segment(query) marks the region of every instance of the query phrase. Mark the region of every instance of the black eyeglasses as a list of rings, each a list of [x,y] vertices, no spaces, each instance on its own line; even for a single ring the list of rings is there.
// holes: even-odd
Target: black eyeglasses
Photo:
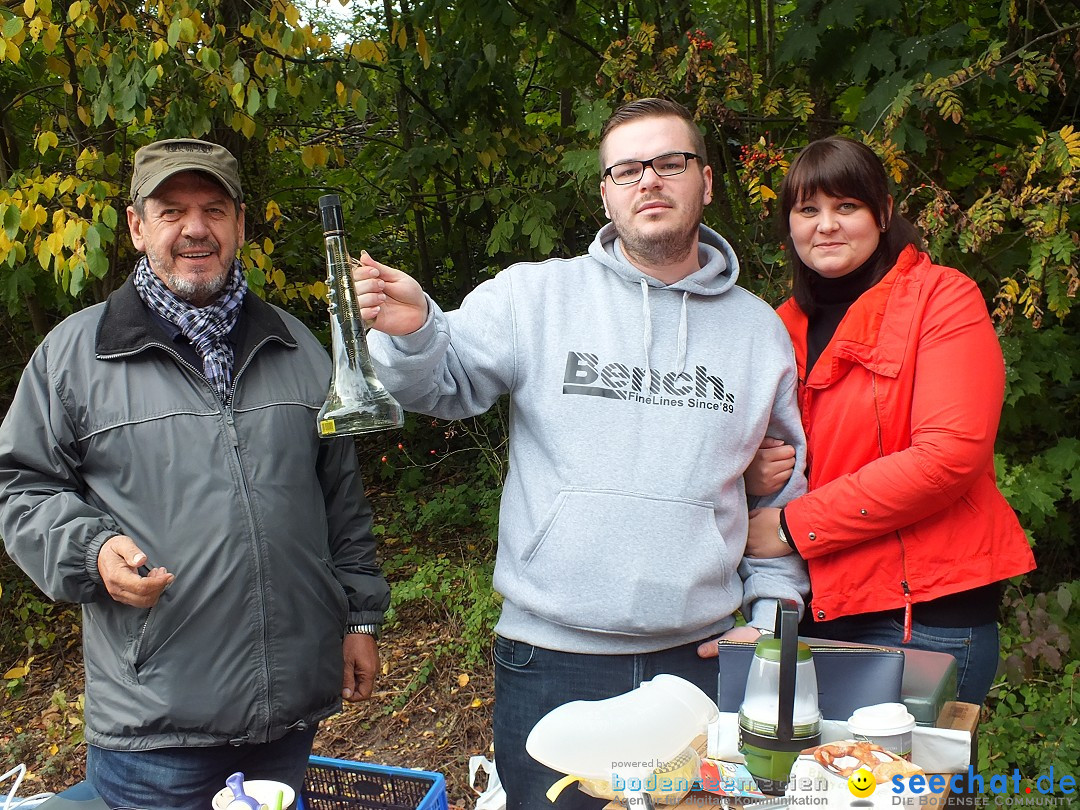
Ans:
[[[640,161],[627,161],[614,164],[605,170],[602,179],[610,177],[616,185],[628,185],[638,182],[644,174],[645,169],[651,167],[656,174],[661,177],[667,177],[677,175],[686,171],[688,160],[701,158],[697,154],[688,152],[673,152],[661,155],[648,160]]]

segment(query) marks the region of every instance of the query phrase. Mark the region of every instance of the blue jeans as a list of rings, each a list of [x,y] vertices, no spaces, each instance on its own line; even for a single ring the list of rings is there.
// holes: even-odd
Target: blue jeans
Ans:
[[[496,636],[494,648],[495,678],[494,735],[496,765],[507,796],[507,810],[589,810],[603,808],[607,801],[591,798],[570,784],[553,805],[545,797],[546,790],[563,775],[538,763],[525,751],[525,741],[536,722],[554,708],[574,700],[599,700],[627,692],[658,674],[674,674],[689,680],[715,700],[717,683],[717,660],[698,658],[696,643],[653,653],[632,655],[598,655],[563,653]]]
[[[212,797],[225,786],[225,778],[238,771],[243,772],[246,780],[267,779],[288,783],[299,796],[317,727],[287,733],[284,737],[269,743],[190,748],[179,747],[138,751],[114,751],[90,745],[87,752],[86,779],[111,808],[143,808],[147,810],[210,810]]]
[[[843,618],[820,624],[806,624],[801,628],[808,635],[858,643],[950,653],[957,661],[957,700],[982,705],[996,675],[1000,654],[998,628],[996,622],[970,627],[936,627],[913,621],[911,642],[903,644],[903,622],[890,618],[879,618],[868,621],[857,617]]]

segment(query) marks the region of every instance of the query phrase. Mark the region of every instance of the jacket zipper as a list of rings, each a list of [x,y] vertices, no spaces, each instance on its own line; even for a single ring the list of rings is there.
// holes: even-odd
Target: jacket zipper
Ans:
[[[895,533],[900,545],[902,573],[902,578],[900,582],[904,595],[905,600],[902,641],[905,645],[911,641],[912,634],[913,608],[910,588],[908,578],[905,541],[898,528]],[[872,385],[874,404],[874,409],[877,431],[877,441],[880,457],[884,458],[882,432],[877,383],[877,375],[871,372]]]
[[[171,347],[157,341],[150,341],[134,350],[109,354],[98,354],[99,359],[108,360],[124,358],[137,354],[146,348],[155,347],[162,349],[182,366],[190,370],[209,387],[223,417],[239,470],[244,500],[245,511],[252,537],[257,544],[258,534],[252,512],[250,491],[239,453],[239,443],[234,421],[232,403],[241,374],[249,367],[257,351],[275,337],[267,336],[254,346],[243,364],[233,375],[232,383],[227,393],[227,400],[223,404],[217,396],[217,392],[201,370],[196,368]],[[271,713],[269,665],[263,655],[263,673],[266,686],[266,722],[268,735]],[[256,581],[260,595],[265,593],[264,578],[260,556],[257,552],[254,556],[256,568]],[[267,615],[264,608],[262,615],[262,642],[264,651],[269,647]],[[143,623],[138,645],[135,652],[136,660],[141,649],[150,613]],[[229,742],[235,744],[250,742],[249,736]]]
[[[235,428],[234,412],[232,404],[241,374],[249,367],[257,351],[272,338],[267,337],[254,346],[244,363],[234,374],[225,405],[226,424],[240,475],[247,515],[253,540],[257,547],[259,541],[259,537],[252,511],[251,497],[248,479],[241,462],[238,435]],[[264,602],[267,589],[264,581],[265,575],[262,564],[262,556],[256,552],[253,556],[256,564],[256,580],[262,608],[262,645],[264,651],[269,649],[268,618]],[[271,685],[271,675],[266,655],[262,655],[263,675],[266,686],[266,699],[267,737],[272,716]],[[249,738],[244,742],[252,742]]]

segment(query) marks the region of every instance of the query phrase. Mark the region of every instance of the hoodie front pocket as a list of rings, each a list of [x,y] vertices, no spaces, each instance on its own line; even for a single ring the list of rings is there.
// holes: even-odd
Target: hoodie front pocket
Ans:
[[[713,505],[709,502],[611,490],[565,489],[559,495],[531,543],[521,554],[521,586],[510,597],[521,607],[548,620],[568,627],[636,636],[655,635],[703,627],[717,619],[717,600],[722,599],[737,606],[742,589],[735,573],[743,548],[730,548],[717,527]]]

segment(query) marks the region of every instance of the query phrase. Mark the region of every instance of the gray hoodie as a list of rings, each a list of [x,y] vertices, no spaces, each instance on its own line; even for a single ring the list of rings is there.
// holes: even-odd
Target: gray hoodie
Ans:
[[[564,652],[615,654],[649,652],[705,639],[728,630],[739,607],[755,626],[771,629],[779,596],[801,600],[809,586],[803,562],[794,555],[773,560],[744,559],[749,511],[742,476],[766,433],[796,446],[800,471],[806,449],[796,402],[796,373],[791,343],[780,320],[766,303],[735,284],[739,265],[730,245],[706,226],[700,227],[701,270],[670,286],[642,273],[624,258],[612,224],[599,231],[586,256],[512,266],[476,288],[456,311],[445,313],[431,300],[427,322],[413,334],[394,338],[373,331],[367,336],[380,378],[407,409],[442,418],[462,418],[485,412],[501,394],[511,394],[510,465],[502,496],[494,586],[505,598],[497,632],[509,638]],[[782,491],[757,506],[779,506],[806,491],[802,474],[793,476]]]

